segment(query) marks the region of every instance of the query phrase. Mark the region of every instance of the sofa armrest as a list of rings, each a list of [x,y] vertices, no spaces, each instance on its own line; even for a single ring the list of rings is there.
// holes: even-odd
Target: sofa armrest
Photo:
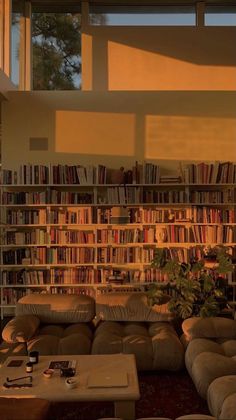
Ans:
[[[236,322],[235,320],[222,317],[208,317],[204,318],[200,317],[190,317],[192,318],[185,319],[182,324],[182,330],[185,335],[187,340],[190,341],[196,338],[207,338],[211,339],[224,338],[229,338],[236,339]]]
[[[33,315],[20,315],[15,317],[8,322],[4,328],[2,332],[2,336],[3,340],[9,343],[26,342],[34,335],[36,331],[39,326],[40,322],[39,318]]]

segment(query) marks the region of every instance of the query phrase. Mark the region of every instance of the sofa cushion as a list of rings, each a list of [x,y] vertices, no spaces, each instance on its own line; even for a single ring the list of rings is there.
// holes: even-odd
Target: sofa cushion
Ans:
[[[78,354],[89,354],[91,349],[91,345],[93,334],[90,324],[80,323],[75,324],[67,325],[43,325],[38,331],[38,335],[29,340],[27,344],[30,351],[35,350],[39,351],[39,354],[43,355],[58,354],[65,354],[69,355]]]
[[[109,293],[104,293],[97,296],[96,303],[96,314],[100,319],[108,321],[147,321],[151,322],[164,321],[169,321],[173,319],[173,314],[167,309],[168,301],[159,305],[150,306],[148,303],[148,299],[146,293],[142,292],[111,292]]]
[[[192,374],[192,367],[195,360],[198,355],[204,352],[212,352],[212,354],[216,354],[216,353],[224,355],[224,350],[220,344],[208,339],[204,338],[197,338],[195,339],[194,339],[189,343],[185,353],[185,364],[188,371],[191,376]]]
[[[127,322],[101,321],[96,330],[92,346],[92,354],[97,354],[134,353],[136,360],[138,370],[145,370],[156,369],[161,370],[165,369],[170,370],[177,370],[183,368],[184,354],[184,349],[173,327],[167,322],[153,323]]]
[[[40,322],[39,318],[33,315],[20,315],[22,316],[17,316],[13,318],[7,323],[2,332],[2,337],[7,343],[26,342],[34,335],[36,331],[39,326]]]
[[[43,334],[45,335],[39,335],[35,337],[28,341],[28,346],[27,344],[28,351],[38,351],[40,355],[44,356],[45,355],[55,354],[56,355],[58,354],[58,350],[60,339],[59,337],[53,335],[49,335]]]
[[[76,333],[69,335],[62,338],[59,343],[58,350],[58,354],[65,355],[71,355],[75,354],[77,355],[86,354],[90,354],[91,346],[91,340],[85,334],[79,333]]]
[[[208,388],[210,385],[216,378],[231,374],[236,375],[236,361],[224,355],[210,352],[203,352],[196,357],[193,363],[192,368],[192,377],[197,390],[201,397],[207,399],[207,394]]]
[[[184,350],[183,346],[178,337],[173,327],[167,323],[159,323],[164,325],[159,328],[149,328],[150,334],[152,337],[153,359],[153,369],[158,370],[167,370],[176,371],[180,369],[184,364]],[[156,331],[156,335],[152,335],[154,331]],[[157,322],[153,325],[159,324]]]
[[[193,317],[184,320],[182,324],[182,328],[184,333],[189,340],[196,338],[236,338],[236,321],[231,319],[220,317],[213,317],[205,318],[197,317]]]
[[[211,383],[208,389],[207,395],[207,399],[208,405],[210,412],[218,418],[233,419],[231,410],[231,416],[229,412],[227,413],[227,417],[221,417],[222,413],[222,409],[225,401],[224,411],[226,409],[226,405],[229,406],[231,405],[227,403],[228,396],[234,395],[234,399],[235,403],[234,408],[234,415],[236,419],[236,375],[226,375],[228,376],[223,376],[216,379]]]
[[[201,414],[186,414],[188,415],[181,416],[175,419],[176,420],[217,420],[216,417],[210,416],[211,415]]]
[[[221,413],[219,419],[220,420],[230,419],[231,420],[236,420],[236,392],[227,397],[224,401],[222,406]]]
[[[67,294],[35,294],[37,293],[23,296],[17,303],[16,308],[16,315],[32,314],[37,316],[41,322],[48,323],[66,323],[89,322],[95,317],[95,302],[93,298],[87,295]]]

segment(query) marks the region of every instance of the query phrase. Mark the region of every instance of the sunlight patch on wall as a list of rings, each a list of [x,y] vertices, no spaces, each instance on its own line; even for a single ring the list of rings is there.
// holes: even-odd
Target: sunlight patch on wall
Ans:
[[[234,67],[206,65],[199,65],[199,63],[189,62],[186,54],[186,61],[168,56],[168,51],[166,55],[120,44],[112,41],[108,41],[108,89],[111,90],[227,90],[236,89],[236,71]],[[204,63],[204,57],[202,59]]]
[[[82,69],[82,90],[85,91],[91,91],[92,89],[92,71],[93,59],[92,54],[93,42],[93,38],[92,36],[82,32],[81,37],[81,42],[82,62],[83,62]]]
[[[55,151],[61,153],[75,153],[97,155],[118,155],[133,156],[134,152],[135,130],[135,114],[109,113],[91,112],[69,111],[56,111],[55,144]]]
[[[191,160],[225,160],[236,161],[236,119],[230,118],[198,117],[164,116],[147,115],[145,121],[145,159]]]

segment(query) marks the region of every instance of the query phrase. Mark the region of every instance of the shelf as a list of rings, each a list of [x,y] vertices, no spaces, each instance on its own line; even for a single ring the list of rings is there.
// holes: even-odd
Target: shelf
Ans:
[[[2,301],[14,302],[31,289],[36,292],[43,290],[52,293],[83,289],[89,294],[114,289],[145,288],[153,282],[162,284],[166,277],[150,265],[156,248],[166,248],[172,257],[185,262],[202,255],[204,247],[222,245],[229,246],[235,253],[236,243],[236,184],[230,181],[236,180],[236,164],[227,162],[220,164],[186,165],[184,176],[162,176],[159,165],[149,163],[139,164],[135,162],[131,171],[133,178],[124,178],[125,183],[111,183],[112,179],[103,165],[81,167],[80,165],[22,165],[19,171],[3,171],[3,183],[0,187],[1,193],[0,213],[2,222],[0,226],[1,242],[0,247],[1,253],[0,266],[1,282],[0,289]],[[118,272],[131,281],[121,284],[107,282]],[[81,261],[74,263],[36,263],[40,261]],[[188,182],[193,180],[216,180],[221,182]],[[211,174],[203,171],[203,166],[211,170]],[[4,264],[16,260],[18,264]],[[5,305],[0,305],[2,309],[12,305]],[[64,183],[65,179],[73,183]],[[16,180],[19,183],[8,183]],[[89,263],[81,262],[87,259]],[[37,184],[31,183],[35,179]]]

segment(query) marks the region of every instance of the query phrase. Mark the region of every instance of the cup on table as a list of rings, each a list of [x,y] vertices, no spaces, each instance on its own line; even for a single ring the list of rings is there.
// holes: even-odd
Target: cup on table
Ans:
[[[31,373],[33,370],[33,363],[31,362],[27,362],[26,365],[26,371],[27,373]]]

